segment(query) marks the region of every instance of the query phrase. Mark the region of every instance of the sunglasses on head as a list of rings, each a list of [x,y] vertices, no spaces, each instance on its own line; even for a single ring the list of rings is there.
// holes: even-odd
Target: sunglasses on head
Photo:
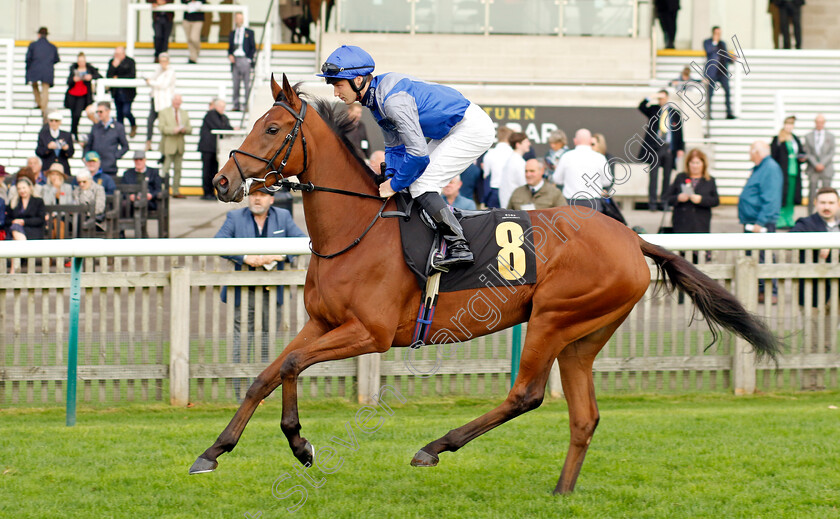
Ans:
[[[340,67],[337,65],[330,63],[324,63],[321,68],[321,72],[326,75],[335,75],[343,71],[348,70],[355,70],[369,68],[369,66],[345,67]]]

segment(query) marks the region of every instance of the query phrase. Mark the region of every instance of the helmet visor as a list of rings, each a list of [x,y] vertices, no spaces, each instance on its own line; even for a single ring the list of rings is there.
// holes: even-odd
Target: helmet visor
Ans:
[[[371,67],[369,65],[352,67],[340,67],[334,64],[325,62],[321,68],[321,72],[326,76],[334,76],[344,71],[351,70],[366,69]]]

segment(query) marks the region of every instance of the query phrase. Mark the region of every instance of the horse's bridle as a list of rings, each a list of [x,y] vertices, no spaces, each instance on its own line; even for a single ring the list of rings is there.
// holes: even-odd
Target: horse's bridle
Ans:
[[[239,149],[232,150],[229,155],[233,159],[242,180],[244,188],[247,190],[248,183],[237,158],[237,154],[242,154],[266,163],[266,168],[268,172],[263,179],[252,179],[253,182],[262,182],[269,191],[275,192],[281,189],[282,184],[277,181],[283,178],[282,173],[286,165],[299,133],[300,133],[303,149],[303,168],[297,175],[303,174],[306,170],[308,165],[306,140],[301,127],[307,111],[307,102],[300,98],[301,104],[300,112],[295,111],[289,104],[280,100],[276,100],[273,106],[280,106],[289,112],[296,120],[293,128],[286,136],[282,144],[269,160]],[[279,166],[275,167],[274,162],[285,148],[285,154]],[[268,180],[273,176],[273,180]]]
[[[310,241],[310,249],[313,254],[321,258],[328,259],[338,256],[354,248],[371,229],[375,223],[381,216],[388,199],[373,195],[331,188],[316,186],[310,182],[303,184],[291,182],[284,178],[282,174],[298,135],[300,133],[303,149],[303,169],[294,175],[300,176],[305,172],[308,166],[306,140],[301,127],[307,110],[307,102],[301,98],[301,108],[300,112],[295,111],[290,105],[278,99],[273,106],[281,106],[291,114],[296,120],[295,124],[271,159],[266,159],[239,149],[233,149],[228,156],[232,157],[243,182],[244,189],[248,191],[248,183],[237,158],[237,154],[242,154],[266,163],[267,175],[261,179],[253,178],[251,182],[262,182],[267,190],[274,192],[284,188],[309,192],[316,191],[321,191],[373,199],[382,200],[382,205],[377,213],[359,237],[354,240],[351,244],[338,252],[331,254],[323,254],[315,251]],[[285,147],[285,154],[278,168],[273,165],[275,161]]]

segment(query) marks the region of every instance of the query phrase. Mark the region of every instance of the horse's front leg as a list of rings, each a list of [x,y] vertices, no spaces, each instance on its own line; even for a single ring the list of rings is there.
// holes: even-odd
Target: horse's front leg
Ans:
[[[281,382],[279,372],[289,354],[304,345],[315,342],[326,332],[315,321],[310,320],[274,361],[258,376],[248,390],[242,403],[232,419],[211,447],[206,450],[195,462],[190,469],[190,474],[214,471],[218,464],[216,460],[218,456],[233,449],[236,445],[244,429],[260,402],[274,390]]]
[[[298,375],[309,366],[325,361],[346,359],[369,353],[388,351],[393,338],[393,333],[381,333],[376,336],[359,321],[353,320],[325,334],[317,340],[301,346],[286,356],[280,369],[280,376],[282,380],[282,393],[283,403],[281,427],[288,440],[292,452],[301,463],[308,466],[314,462],[314,448],[299,432],[301,428],[298,411],[297,390]]]

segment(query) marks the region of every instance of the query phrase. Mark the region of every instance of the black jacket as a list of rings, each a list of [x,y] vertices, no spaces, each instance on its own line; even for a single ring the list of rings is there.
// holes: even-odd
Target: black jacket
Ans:
[[[205,114],[200,131],[198,147],[198,151],[214,153],[217,151],[217,136],[210,131],[220,129],[231,130],[233,129],[227,116],[218,112],[217,110],[211,109]]]
[[[64,108],[71,108],[69,91],[75,84],[74,78],[76,71],[78,68],[78,63],[74,62],[70,67],[67,83],[68,87],[65,95]],[[84,81],[84,83],[87,88],[87,93],[85,96],[85,107],[93,103],[94,95],[93,89],[91,81]],[[88,62],[85,67],[94,80],[102,77],[97,68]]]
[[[38,157],[41,158],[43,165],[42,167],[44,171],[48,170],[51,165],[56,162],[61,163],[67,175],[72,175],[71,172],[68,159],[74,155],[73,137],[68,131],[59,130],[58,139],[53,139],[50,132],[48,124],[45,124],[39,132],[37,146],[35,152]],[[64,150],[59,146],[57,150],[50,149],[47,147],[50,142],[63,140],[68,145],[68,149]]]
[[[157,208],[156,200],[162,189],[162,180],[158,169],[147,166],[145,171],[141,174],[137,172],[135,168],[128,169],[123,174],[122,179],[122,183],[127,184],[139,184],[138,174],[147,180],[147,190],[153,197],[149,202],[148,207],[153,210]]]
[[[658,138],[659,123],[659,119],[658,115],[662,107],[657,104],[648,104],[648,100],[642,100],[637,109],[648,118],[647,128],[644,139],[645,147],[654,153],[661,148],[665,143]],[[669,103],[668,110],[669,127],[671,130],[671,150],[673,154],[679,151],[684,151],[685,147],[682,129],[682,121],[678,110],[674,105]],[[647,153],[643,148],[640,153],[640,158],[644,157]]]
[[[817,212],[807,217],[798,218],[793,228],[788,232],[828,232],[828,228],[825,222]],[[805,286],[804,279],[799,279],[799,304],[804,306],[805,302]],[[815,282],[812,286],[812,307],[818,307],[818,286]],[[827,302],[830,296],[831,283],[825,283],[825,301]],[[818,258],[819,250],[812,250],[812,259],[813,263],[818,263]],[[800,250],[799,257],[800,263],[805,263],[806,250]],[[827,262],[831,262],[831,254],[830,252]]]
[[[709,233],[712,213],[711,208],[719,205],[719,198],[714,177],[709,180],[701,178],[694,189],[695,194],[701,195],[701,202],[697,205],[690,201],[682,202],[677,202],[677,197],[682,191],[682,187],[690,177],[685,173],[680,173],[669,187],[665,195],[668,205],[674,208],[673,213],[673,225],[674,233]]]
[[[5,223],[7,230],[12,224],[12,220],[20,218],[24,220],[24,233],[28,240],[39,240],[44,238],[45,216],[45,206],[44,201],[40,198],[32,196],[29,201],[27,208],[23,209],[22,203],[18,203],[17,207],[13,209],[7,205],[5,211]]]
[[[243,39],[243,50],[246,55],[252,62],[256,51],[255,35],[253,30],[245,28],[245,33]],[[236,31],[235,27],[229,34],[228,41],[229,45],[228,50],[228,55],[232,55],[235,50],[234,40]]]
[[[112,119],[106,127],[101,121],[93,125],[84,148],[84,152],[95,151],[100,155],[101,167],[102,171],[109,173],[116,173],[117,169],[116,161],[124,156],[129,149],[129,145],[126,136],[124,126],[116,120]]]
[[[45,37],[41,37],[37,40],[32,42],[28,47],[25,59],[25,82],[44,82],[52,87],[54,84],[54,64],[60,61],[59,55],[56,46],[48,41]]]
[[[659,12],[675,12],[680,10],[680,0],[655,0],[654,2],[656,10]]]
[[[789,166],[787,146],[783,143],[779,143],[778,136],[775,136],[771,143],[771,156],[780,166],[783,172],[782,193],[782,206],[786,205],[787,199]],[[797,161],[797,166],[793,198],[793,205],[799,205],[802,203],[802,186],[801,165],[804,163]],[[804,153],[802,143],[799,138],[794,135],[792,136],[796,142],[800,154]]]
[[[113,67],[113,57],[109,62],[106,76],[109,78],[130,79],[136,78],[136,65],[134,60],[130,57],[126,56],[117,67]],[[136,88],[130,87],[125,88],[111,88],[110,93],[115,100],[121,95],[127,102],[132,102],[136,95]]]

